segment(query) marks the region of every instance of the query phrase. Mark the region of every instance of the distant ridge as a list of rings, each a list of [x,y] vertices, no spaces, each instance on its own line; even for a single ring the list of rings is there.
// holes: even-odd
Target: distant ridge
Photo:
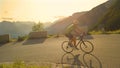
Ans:
[[[45,29],[47,30],[49,34],[53,34],[64,33],[64,31],[66,28],[67,27],[71,24],[72,24],[73,19],[74,20],[77,20],[80,16],[84,15],[87,11],[83,12],[79,12],[75,13],[71,16],[67,17],[66,18],[55,21],[54,24],[47,28]]]

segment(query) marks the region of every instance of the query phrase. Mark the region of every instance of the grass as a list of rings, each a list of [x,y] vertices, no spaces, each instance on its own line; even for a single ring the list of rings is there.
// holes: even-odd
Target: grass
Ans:
[[[50,34],[52,35],[48,35],[47,38],[50,38],[56,36],[54,35]]]
[[[93,31],[89,32],[89,34],[96,35],[100,34],[104,34],[104,32],[102,31]]]
[[[52,38],[57,38],[63,35],[57,34],[52,34],[47,36],[49,38],[54,37]]]
[[[105,31],[107,32],[103,31],[92,31],[88,33],[93,35],[104,34],[120,34],[120,28],[119,30],[111,31]]]
[[[0,64],[0,68],[51,68],[51,64],[43,65],[31,64],[27,64],[23,61],[21,60],[17,60],[13,63],[6,64],[4,63],[5,64]]]
[[[37,65],[33,64],[35,65],[27,65],[23,63],[24,64],[2,64],[1,63],[0,68],[50,68],[52,67],[45,65],[47,66],[43,65],[44,66],[40,65],[42,66]]]
[[[18,36],[17,42],[18,41],[23,41],[29,38],[28,37],[27,35],[25,36]]]
[[[120,34],[120,30],[115,30],[117,31],[109,31],[106,33],[111,34]]]
[[[10,42],[14,42],[19,41],[17,42],[23,41],[29,38],[28,35],[24,35],[26,36],[18,36],[18,38],[12,38],[11,37]]]

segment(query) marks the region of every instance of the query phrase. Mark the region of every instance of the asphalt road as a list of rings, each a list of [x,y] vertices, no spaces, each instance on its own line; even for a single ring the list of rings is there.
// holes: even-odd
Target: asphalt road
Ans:
[[[61,37],[57,38],[51,38],[43,39],[31,40],[27,40],[20,42],[13,42],[5,44],[4,45],[0,44],[0,60],[1,64],[3,62],[12,62],[16,60],[16,59],[20,59],[25,61],[26,62],[44,62],[57,63],[61,63],[61,60],[63,56],[65,53],[61,48],[61,43],[66,40],[69,40],[65,37]],[[120,52],[119,54],[120,50],[120,35],[118,34],[114,34],[110,35],[93,35],[92,38],[88,39],[90,41],[94,44],[94,50],[91,54],[95,56],[95,60],[97,58],[100,62],[102,64],[102,68],[120,68]],[[83,62],[83,58],[82,57],[84,54],[81,50],[73,50],[75,51],[71,53],[75,55],[80,54],[81,56],[81,59],[79,56],[79,60],[80,58],[81,62]],[[94,61],[97,62],[97,60]]]

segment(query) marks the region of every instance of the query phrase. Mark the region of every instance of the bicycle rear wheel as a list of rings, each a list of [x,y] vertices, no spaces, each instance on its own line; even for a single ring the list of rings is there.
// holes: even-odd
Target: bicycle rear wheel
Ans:
[[[87,53],[91,53],[94,49],[94,48],[93,44],[89,41],[82,41],[80,44],[80,48],[83,52]]]
[[[69,43],[69,41],[65,41],[62,43],[62,47],[63,51],[67,52],[68,53],[72,52],[73,51],[73,47],[67,43]]]

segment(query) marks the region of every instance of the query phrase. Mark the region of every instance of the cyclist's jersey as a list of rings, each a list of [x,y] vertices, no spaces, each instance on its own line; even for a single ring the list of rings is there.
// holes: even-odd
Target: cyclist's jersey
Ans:
[[[71,25],[67,27],[65,34],[70,34],[74,29],[74,27],[72,23]]]
[[[85,33],[85,28],[77,25],[72,25],[74,24],[71,25],[67,27],[65,35],[72,36],[76,36],[76,37],[83,33],[84,31]]]
[[[72,24],[66,28],[65,33],[66,36],[71,37],[75,34],[75,30],[74,32],[75,26]]]

